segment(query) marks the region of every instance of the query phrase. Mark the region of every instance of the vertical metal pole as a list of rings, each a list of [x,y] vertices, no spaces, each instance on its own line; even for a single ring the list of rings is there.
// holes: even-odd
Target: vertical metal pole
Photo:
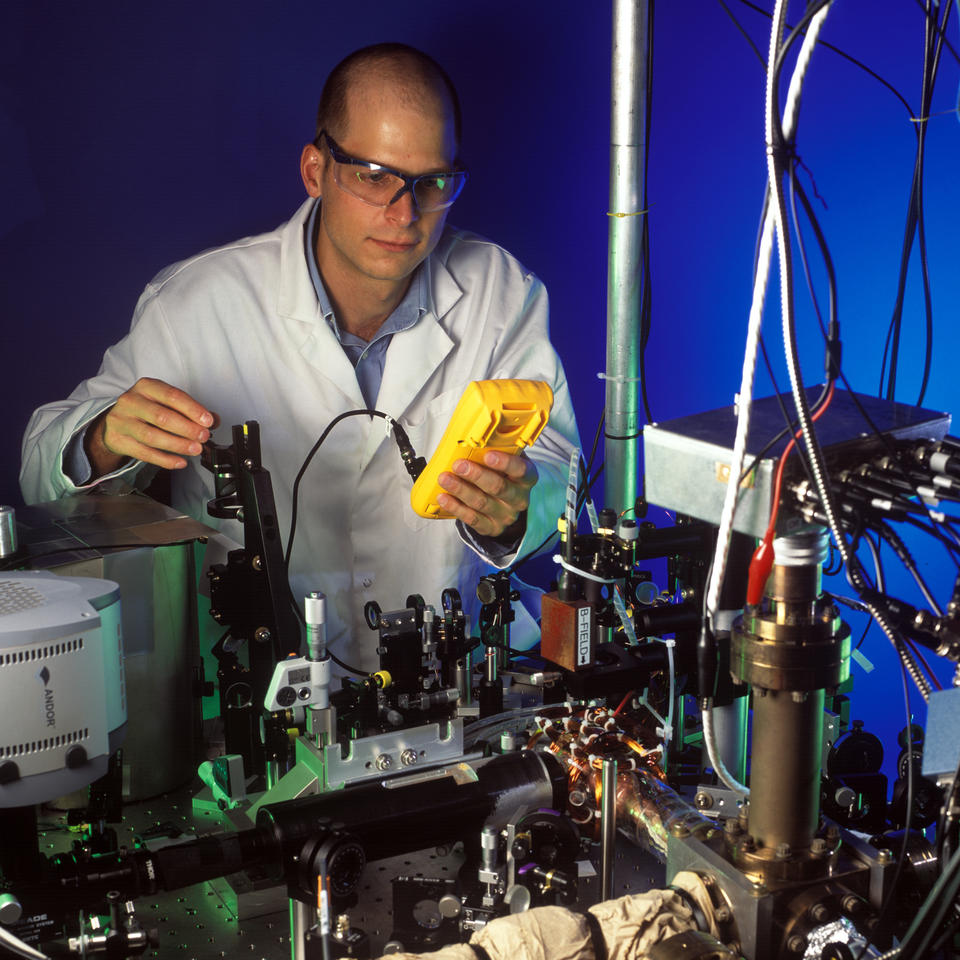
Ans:
[[[638,430],[639,312],[643,247],[645,126],[649,50],[648,21],[648,0],[614,0],[611,111],[610,195],[608,238],[607,334],[605,418],[605,506],[618,510],[634,506],[638,486]]]
[[[601,782],[601,900],[605,901],[612,898],[614,886],[615,860],[617,768],[617,760],[605,759],[602,761]]]
[[[18,548],[16,519],[14,507],[4,505],[0,507],[0,558],[5,558],[16,553]]]
[[[265,766],[265,785],[267,790],[272,789],[278,782],[282,775],[279,761],[271,759],[266,761]]]
[[[501,645],[497,648],[497,660],[498,668],[501,673],[509,668],[510,664],[510,622],[504,622],[497,632],[496,636],[497,642]]]
[[[305,939],[307,931],[312,927],[316,919],[316,912],[314,908],[294,898],[290,898],[289,903],[291,950],[290,955],[292,960],[306,960],[306,946]]]
[[[485,674],[480,682],[479,691],[479,698],[480,717],[484,718],[503,712],[503,683],[497,667],[497,653],[496,648],[488,646],[485,649]]]

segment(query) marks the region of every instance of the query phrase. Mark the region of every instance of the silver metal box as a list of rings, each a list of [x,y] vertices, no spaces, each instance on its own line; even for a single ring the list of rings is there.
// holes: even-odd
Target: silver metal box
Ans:
[[[645,494],[649,502],[708,522],[719,523],[736,433],[737,411],[731,406],[644,427]],[[951,427],[949,414],[837,390],[828,410],[815,427],[829,467],[851,462],[882,446],[858,407],[859,403],[882,434],[899,439],[941,439]],[[789,433],[766,448],[785,428],[785,419],[776,396],[753,402],[745,469],[758,457],[753,473],[742,482],[742,493],[733,524],[736,531],[758,537],[764,536],[771,512],[776,463],[787,444]],[[782,510],[776,527],[779,535],[787,534],[800,522],[797,514]],[[786,468],[786,478],[800,475],[803,467],[795,452]],[[783,399],[791,416],[795,415],[792,398],[788,395]],[[813,402],[819,393],[819,387],[807,390],[808,401]]]

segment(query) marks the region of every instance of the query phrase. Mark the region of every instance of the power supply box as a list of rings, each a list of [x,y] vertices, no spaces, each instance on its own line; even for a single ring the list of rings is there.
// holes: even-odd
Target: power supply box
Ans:
[[[714,524],[719,524],[736,435],[737,411],[733,405],[644,427],[645,497],[647,501]],[[883,443],[873,430],[893,439],[942,439],[950,429],[949,414],[837,389],[828,410],[814,426],[829,469],[842,469],[883,450]],[[771,512],[776,465],[790,438],[777,396],[753,401],[744,468],[751,470],[741,482],[741,495],[734,522],[735,530],[756,537],[764,536]],[[777,535],[789,533],[800,521],[798,514],[782,509],[777,522]],[[785,470],[785,480],[802,475],[803,465],[795,450]],[[789,416],[796,417],[791,394],[783,397]],[[807,389],[808,403],[813,403],[821,391],[819,387]]]

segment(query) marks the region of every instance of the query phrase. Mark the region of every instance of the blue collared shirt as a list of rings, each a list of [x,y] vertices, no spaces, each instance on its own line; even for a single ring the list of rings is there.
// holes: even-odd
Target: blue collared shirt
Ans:
[[[340,328],[323,283],[316,260],[316,236],[319,223],[320,199],[313,206],[305,228],[305,254],[310,274],[317,296],[321,312],[343,349],[355,370],[359,386],[367,408],[374,409],[382,380],[386,353],[393,334],[413,327],[427,310],[427,294],[425,272],[421,264],[415,272],[410,286],[402,300],[384,322],[372,340],[368,341]]]

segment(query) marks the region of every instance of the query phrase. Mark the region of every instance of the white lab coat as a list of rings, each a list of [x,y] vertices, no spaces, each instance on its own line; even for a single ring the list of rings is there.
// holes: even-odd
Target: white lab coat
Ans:
[[[41,406],[32,417],[23,440],[21,486],[28,504],[78,492],[61,467],[66,443],[143,375],[161,379],[181,388],[221,416],[214,440],[229,444],[232,425],[256,419],[261,425],[263,465],[271,474],[279,524],[285,543],[291,516],[293,482],[307,452],[335,415],[364,406],[355,372],[320,312],[304,255],[303,229],[312,201],[307,201],[290,221],[274,231],[205,252],[166,269],[147,286],[137,306],[129,334],[106,352],[98,375],[80,384],[67,400]],[[565,376],[547,335],[547,295],[542,283],[499,246],[449,227],[427,262],[430,309],[413,328],[394,334],[388,349],[377,408],[400,420],[419,455],[431,455],[467,382],[479,379],[512,377],[546,380],[556,399],[549,424],[529,453],[539,472],[520,555],[538,545],[554,528],[562,506],[567,464],[577,433]],[[423,519],[409,505],[410,481],[383,420],[354,416],[338,423],[315,457],[301,485],[298,526],[291,564],[291,583],[296,596],[317,588],[328,596],[328,636],[334,653],[366,670],[377,668],[376,638],[363,621],[363,603],[373,598],[384,610],[400,608],[412,592],[439,607],[441,590],[454,585],[472,607],[477,580],[488,569],[483,558],[463,541],[453,521]],[[213,478],[194,457],[187,468],[172,474],[173,506],[243,541],[239,523],[208,518],[204,507],[213,494]],[[135,462],[107,478],[146,481],[143,465]]]

